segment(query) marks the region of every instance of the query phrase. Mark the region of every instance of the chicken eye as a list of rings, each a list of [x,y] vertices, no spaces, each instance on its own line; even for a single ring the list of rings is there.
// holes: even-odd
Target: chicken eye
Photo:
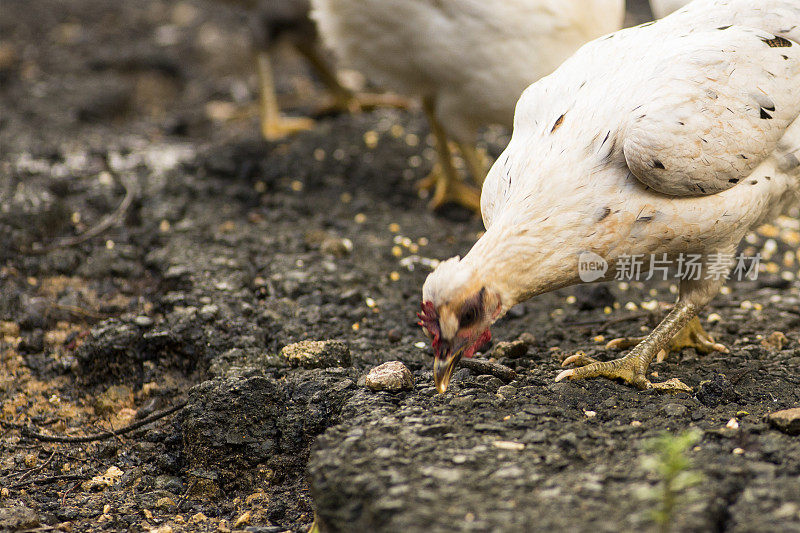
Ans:
[[[460,318],[459,323],[461,327],[469,326],[477,320],[478,316],[477,308],[472,307],[467,309],[461,314]]]
[[[486,292],[484,287],[479,292],[465,302],[461,310],[459,318],[459,326],[463,328],[471,325],[478,320],[480,315],[482,314],[485,291]]]

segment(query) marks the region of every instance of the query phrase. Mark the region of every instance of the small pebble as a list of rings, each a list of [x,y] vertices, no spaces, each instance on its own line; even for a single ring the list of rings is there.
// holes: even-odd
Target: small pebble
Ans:
[[[203,306],[200,311],[200,315],[202,319],[208,320],[212,319],[216,315],[219,310],[218,306],[214,304],[209,304]]]
[[[291,366],[296,367],[313,368],[342,367],[349,366],[351,361],[350,350],[347,344],[343,341],[331,340],[326,340],[322,341],[303,341],[285,346],[281,351],[281,356],[283,356]]]
[[[0,336],[5,336],[14,337],[19,336],[20,330],[19,325],[14,322],[6,321],[0,321]]]
[[[171,498],[167,497],[163,497],[158,499],[156,503],[156,507],[160,509],[167,509],[171,507],[175,507],[176,503]]]
[[[787,338],[785,334],[779,331],[775,331],[766,338],[761,341],[761,345],[771,350],[777,351],[781,350],[789,343],[789,339]]]
[[[189,522],[191,524],[197,524],[202,523],[208,520],[207,516],[201,512],[199,512],[190,517]]]
[[[530,443],[539,443],[547,441],[547,435],[545,431],[537,430],[528,430],[521,439],[524,441]]]
[[[239,516],[234,523],[234,528],[239,528],[250,523],[251,519],[251,515],[250,511],[246,511],[246,512]]]
[[[508,385],[504,385],[497,388],[497,393],[505,397],[510,397],[516,394],[517,388],[513,386]]]
[[[504,450],[513,450],[517,451],[525,449],[525,444],[520,442],[499,440],[493,442],[493,447]]]
[[[509,342],[502,341],[497,343],[491,355],[496,358],[504,357],[511,358],[517,358],[525,356],[528,352],[530,345],[534,343],[535,339],[530,333],[523,334],[516,340]]]
[[[133,321],[137,326],[146,327],[151,326],[153,323],[153,319],[149,317],[145,316],[136,316]]]
[[[781,431],[790,435],[800,435],[800,407],[796,407],[771,413],[767,418],[770,424]]]
[[[670,418],[679,418],[688,415],[688,408],[682,404],[674,403],[668,403],[663,406],[661,410],[664,415]]]
[[[518,376],[514,370],[501,364],[486,360],[474,358],[469,358],[461,360],[460,365],[464,368],[468,369],[473,372],[482,375],[492,375],[498,378],[504,382],[511,382]]]
[[[372,369],[366,377],[366,386],[373,391],[379,391],[384,390],[394,392],[413,389],[413,376],[407,367],[401,361],[390,361]]]
[[[344,257],[351,253],[353,249],[353,244],[351,240],[346,238],[332,237],[328,237],[320,244],[320,251],[324,254],[336,257]]]

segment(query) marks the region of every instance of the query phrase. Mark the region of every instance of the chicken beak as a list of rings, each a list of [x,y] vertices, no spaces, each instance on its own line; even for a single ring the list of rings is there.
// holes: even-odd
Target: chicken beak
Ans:
[[[455,351],[449,346],[444,352],[444,357],[437,355],[434,360],[434,370],[433,370],[435,385],[439,394],[444,393],[448,388],[452,374],[456,365],[461,358],[465,346],[462,346]]]

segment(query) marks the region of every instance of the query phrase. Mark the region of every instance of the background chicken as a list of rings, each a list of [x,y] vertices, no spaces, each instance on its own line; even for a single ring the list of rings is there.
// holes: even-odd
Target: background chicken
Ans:
[[[489,124],[512,125],[515,102],[530,83],[551,72],[584,42],[620,28],[624,13],[623,0],[312,0],[313,13],[324,41],[347,66],[357,69],[371,80],[399,93],[420,98],[435,138],[439,163],[422,185],[434,189],[431,206],[435,208],[450,200],[475,209],[479,207],[479,191],[459,181],[447,140],[455,141],[473,177],[480,183],[485,175],[485,163],[474,147],[478,129]]]
[[[260,87],[260,108],[262,135],[266,140],[273,140],[314,127],[314,121],[307,117],[290,117],[282,115],[278,102],[270,55],[278,42],[287,41],[307,59],[332,96],[331,108],[355,112],[363,106],[368,107],[379,105],[403,106],[405,102],[390,95],[357,94],[341,83],[334,69],[322,53],[315,24],[309,17],[310,5],[309,0],[226,0],[226,2],[244,7],[249,11]]]
[[[435,379],[440,392],[446,388],[454,365],[462,356],[469,357],[489,336],[489,326],[515,304],[535,295],[579,282],[578,257],[587,251],[599,255],[610,264],[604,279],[610,279],[621,257],[643,254],[645,265],[652,254],[674,260],[678,254],[699,254],[705,267],[701,279],[682,279],[678,301],[667,317],[624,358],[600,363],[583,356],[572,356],[564,362],[586,366],[562,372],[556,380],[601,376],[619,378],[640,388],[685,388],[680,382],[651,383],[645,374],[650,362],[687,323],[694,343],[707,350],[716,348],[694,318],[724,284],[724,277],[708,278],[709,269],[730,270],[727,262],[714,266],[724,254],[733,254],[740,240],[752,228],[777,215],[796,198],[800,185],[800,120],[800,6],[796,1],[699,0],[659,22],[621,31],[587,44],[551,76],[527,88],[517,107],[512,140],[486,177],[481,202],[486,232],[463,259],[453,258],[441,264],[424,282],[421,321],[435,349]]]

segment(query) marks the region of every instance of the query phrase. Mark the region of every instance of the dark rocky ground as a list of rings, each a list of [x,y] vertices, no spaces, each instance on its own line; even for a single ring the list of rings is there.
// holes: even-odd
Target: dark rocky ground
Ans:
[[[320,119],[315,130],[274,145],[259,140],[256,117],[243,111],[256,95],[242,14],[214,2],[6,0],[0,12],[0,402],[0,528],[81,530],[199,530],[305,531],[317,510],[322,526],[331,531],[481,531],[650,529],[658,476],[645,466],[645,444],[659,433],[699,429],[702,438],[688,454],[704,482],[684,494],[673,518],[675,531],[800,531],[800,439],[770,428],[763,416],[800,402],[800,298],[795,250],[800,239],[797,220],[786,218],[750,237],[747,248],[767,255],[759,281],[733,284],[703,315],[712,334],[732,349],[730,355],[683,352],[652,368],[662,377],[678,377],[694,388],[695,394],[656,395],[604,380],[555,384],[561,358],[579,349],[605,357],[601,339],[637,333],[657,320],[656,303],[674,299],[668,284],[584,286],[542,296],[514,310],[495,327],[495,340],[513,340],[526,331],[535,337],[523,356],[487,355],[517,372],[511,381],[462,367],[446,395],[437,395],[432,385],[429,348],[416,346],[423,339],[414,316],[430,261],[465,252],[481,229],[480,221],[456,208],[432,215],[412,187],[430,169],[432,148],[419,112],[384,111]],[[346,341],[351,362],[324,368],[293,368],[278,354],[285,345],[305,339]],[[281,89],[298,112],[312,110],[321,93],[300,64],[288,53],[280,63]],[[117,429],[185,400],[188,407],[133,432],[87,443],[43,443],[23,427],[63,436]],[[402,360],[415,375],[413,391],[373,393],[363,385],[367,370],[388,360]],[[111,215],[110,226],[91,239],[75,239]],[[781,347],[763,341],[776,330],[788,337]],[[496,155],[505,139],[488,135],[487,148]]]

